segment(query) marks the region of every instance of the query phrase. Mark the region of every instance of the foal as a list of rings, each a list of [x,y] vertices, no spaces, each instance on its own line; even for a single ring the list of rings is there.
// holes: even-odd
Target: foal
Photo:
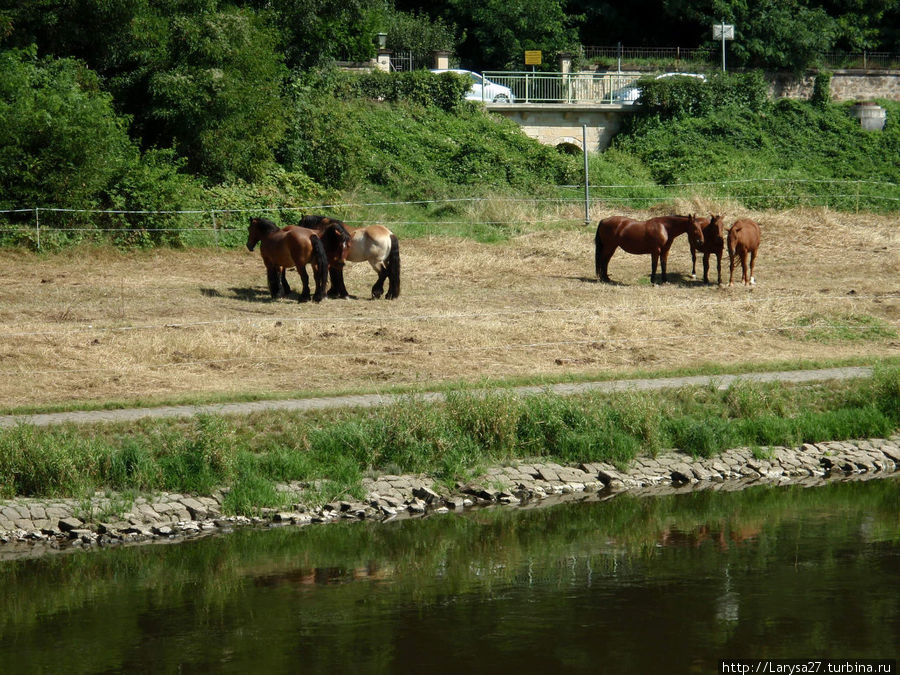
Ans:
[[[757,253],[760,242],[760,229],[757,223],[749,219],[738,219],[728,233],[727,242],[730,261],[730,277],[729,286],[733,286],[733,280],[736,257],[740,258],[742,269],[742,280],[745,285],[755,285],[754,270]],[[749,267],[749,276],[747,261],[748,254],[750,256]]]

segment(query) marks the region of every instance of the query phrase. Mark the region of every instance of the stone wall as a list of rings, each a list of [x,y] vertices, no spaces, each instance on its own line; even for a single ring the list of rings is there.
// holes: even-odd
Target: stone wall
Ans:
[[[303,505],[304,492],[317,486],[295,483],[278,486],[291,506],[288,510],[262,509],[260,517],[222,516],[223,490],[206,497],[168,493],[143,496],[125,505],[121,497],[99,494],[92,499],[45,500],[17,499],[0,501],[0,559],[37,555],[75,547],[108,546],[198,536],[244,525],[306,524],[345,520],[381,520],[460,510],[479,505],[538,503],[550,497],[593,493],[604,499],[625,491],[647,494],[694,489],[737,489],[762,482],[818,484],[827,480],[889,476],[900,470],[900,438],[806,444],[798,448],[771,447],[756,453],[747,448],[731,449],[711,459],[697,459],[680,452],[666,452],[654,457],[638,457],[626,471],[605,463],[586,463],[568,467],[551,462],[524,462],[490,469],[476,481],[449,489],[437,485],[426,475],[385,475],[363,481],[367,497],[361,502],[341,501],[311,509]]]
[[[830,87],[833,101],[856,101],[880,98],[891,100],[900,100],[900,71],[866,71],[841,70],[832,72]],[[785,73],[771,74],[767,76],[771,86],[770,91],[775,98],[791,98],[808,99],[812,94],[814,82],[817,73],[811,71],[799,77]]]

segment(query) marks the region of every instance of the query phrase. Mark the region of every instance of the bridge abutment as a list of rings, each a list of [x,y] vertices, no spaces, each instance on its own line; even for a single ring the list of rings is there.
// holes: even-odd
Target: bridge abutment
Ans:
[[[613,136],[621,129],[624,118],[635,113],[633,105],[611,104],[561,104],[547,103],[505,104],[491,104],[486,106],[490,112],[500,114],[510,119],[520,126],[525,134],[546,145],[558,146],[570,146],[582,149],[582,126],[586,126],[588,151],[597,152],[607,149]]]

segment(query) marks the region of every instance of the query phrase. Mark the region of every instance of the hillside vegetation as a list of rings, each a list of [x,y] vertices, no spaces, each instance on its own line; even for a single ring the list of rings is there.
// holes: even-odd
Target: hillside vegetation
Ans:
[[[306,206],[345,202],[350,195],[364,195],[375,201],[420,201],[507,196],[556,198],[568,194],[557,187],[583,181],[582,160],[529,140],[516,125],[462,99],[467,85],[461,78],[427,73],[353,75],[332,70],[294,75],[288,94],[293,103],[272,161],[253,181],[234,176],[216,181],[192,172],[174,150],[142,149],[127,136],[127,123],[91,72],[74,60],[43,60],[29,52],[5,52],[0,59],[0,117],[9,121],[0,133],[0,209],[28,209],[21,213],[4,213],[3,243],[34,245],[34,208],[164,211],[283,209],[288,223]],[[889,117],[884,132],[863,132],[844,104],[768,99],[760,74],[716,76],[707,83],[682,77],[644,83],[642,108],[607,151],[590,157],[591,184],[616,187],[593,192],[596,199],[642,208],[678,196],[736,200],[746,208],[784,208],[799,205],[821,205],[844,210],[895,211],[900,179],[900,103],[881,101]],[[156,213],[102,214],[64,211],[41,213],[41,226],[47,230],[41,245],[76,243],[97,230],[111,230],[118,245],[205,243],[189,232],[197,227],[197,216]],[[460,215],[457,205],[423,205],[425,218],[437,220]],[[674,194],[667,186],[711,182],[721,185],[692,186]],[[339,214],[352,222],[361,214],[346,208]],[[852,187],[833,181],[861,181]]]

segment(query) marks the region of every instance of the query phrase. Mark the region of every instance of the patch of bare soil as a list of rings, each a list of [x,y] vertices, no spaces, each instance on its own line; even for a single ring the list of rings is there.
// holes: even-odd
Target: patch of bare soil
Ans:
[[[599,284],[594,275],[593,228],[530,232],[499,245],[436,237],[402,241],[402,296],[394,302],[368,299],[375,274],[367,264],[348,266],[345,285],[360,299],[299,304],[295,297],[270,301],[260,256],[242,250],[121,252],[87,249],[37,256],[16,251],[0,253],[0,408],[89,400],[175,397],[189,394],[383,389],[388,386],[521,375],[599,374],[642,368],[671,368],[695,365],[900,355],[900,260],[896,217],[799,210],[781,213],[730,213],[727,222],[749,215],[762,225],[762,241],[756,271],[757,286],[728,288],[727,252],[723,264],[724,288],[690,279],[691,264],[686,237],[677,238],[669,257],[667,286],[649,286],[650,257],[616,252],[608,268],[614,284]],[[299,276],[290,271],[290,283],[299,290]]]

